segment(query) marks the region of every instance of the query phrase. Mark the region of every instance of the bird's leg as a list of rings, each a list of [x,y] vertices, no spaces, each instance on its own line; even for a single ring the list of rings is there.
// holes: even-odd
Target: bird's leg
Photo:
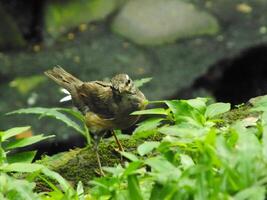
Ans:
[[[124,149],[122,145],[116,135],[115,131],[114,130],[110,131],[112,132],[112,136],[113,135],[118,146],[119,150],[120,151],[124,152]]]
[[[95,135],[94,149],[96,153],[96,157],[99,169],[99,173],[101,176],[105,176],[104,172],[103,172],[101,163],[99,154],[98,150],[100,139],[101,141],[101,136],[97,135]]]

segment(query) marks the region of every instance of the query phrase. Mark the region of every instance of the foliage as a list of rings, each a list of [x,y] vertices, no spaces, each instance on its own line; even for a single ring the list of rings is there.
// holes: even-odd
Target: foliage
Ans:
[[[25,138],[13,140],[9,140],[18,135],[30,129],[29,125],[27,127],[18,127],[12,128],[8,130],[0,132],[0,199],[7,200],[11,200],[22,199],[20,200],[39,199],[85,199],[82,183],[78,184],[77,191],[72,188],[70,184],[57,173],[52,171],[46,167],[40,164],[31,163],[37,151],[32,151],[17,153],[13,155],[9,155],[9,152],[6,150],[13,150],[17,148],[24,147],[38,142],[50,138],[54,136],[49,136],[37,135]],[[44,193],[36,193],[33,191],[36,185],[34,181],[35,177],[37,177],[41,179],[51,187],[53,191]],[[16,179],[10,176],[10,172],[22,173],[26,173],[25,180]],[[58,182],[60,187],[56,186],[51,180]]]
[[[41,118],[45,116],[54,118],[61,121],[81,134],[86,138],[88,146],[89,145],[91,144],[91,139],[89,131],[85,123],[85,122],[84,118],[80,112],[72,110],[73,109],[59,108],[49,108],[37,107],[33,107],[31,108],[20,109],[12,112],[7,113],[8,115],[15,114],[36,114],[40,115],[40,119]],[[65,115],[69,113],[69,116]],[[73,118],[75,119],[73,121],[72,117]]]
[[[146,141],[137,148],[137,155],[126,151],[121,154],[128,159],[124,166],[119,165],[105,168],[109,175],[105,177],[98,178],[91,182],[92,186],[90,192],[97,199],[192,199],[265,199],[266,182],[267,178],[267,164],[266,154],[267,145],[266,138],[267,129],[266,122],[267,113],[263,112],[261,116],[255,120],[250,121],[246,119],[237,121],[232,124],[227,124],[223,127],[215,125],[221,121],[220,115],[230,110],[230,104],[224,103],[215,103],[207,106],[207,99],[201,98],[189,100],[178,100],[154,102],[155,103],[166,103],[167,109],[159,108],[135,112],[134,114],[154,114],[154,117],[141,122],[135,131],[133,137],[142,138],[146,138],[152,134],[158,133],[162,134],[162,141]],[[266,107],[262,109],[263,102],[257,108],[253,107],[258,111],[265,111]]]
[[[116,165],[103,167],[108,175],[91,180],[89,191],[83,189],[82,182],[79,183],[76,189],[58,174],[39,164],[15,163],[0,168],[4,172],[31,172],[32,174],[27,176],[25,181],[17,184],[22,184],[25,189],[24,193],[29,194],[31,198],[52,199],[112,199],[149,200],[195,199],[199,200],[210,199],[247,199],[264,200],[266,195],[267,171],[267,125],[266,98],[262,98],[249,110],[254,115],[228,123],[222,123],[222,115],[230,110],[230,103],[217,103],[209,104],[206,98],[198,98],[187,100],[176,100],[149,102],[156,104],[163,104],[167,105],[157,108],[134,112],[133,115],[153,115],[141,122],[133,133],[133,138],[142,138],[146,140],[136,148],[136,153],[130,152],[120,152],[127,161]],[[35,177],[39,177],[52,188],[53,192],[33,193]],[[161,139],[157,141],[149,140],[150,136],[155,134],[161,134]],[[2,176],[11,181],[19,181],[2,173],[0,177]],[[58,187],[54,181],[59,182]],[[60,111],[58,108],[53,110]],[[14,134],[10,133],[10,137]]]
[[[18,135],[24,132],[29,130],[31,128],[28,126],[24,127],[18,127],[12,128],[8,130],[0,132],[0,164],[4,164],[8,162],[9,160],[9,163],[22,162],[31,163],[36,153],[36,151],[30,151],[12,155],[7,155],[6,150],[13,150],[17,148],[24,147],[38,142],[52,137],[54,136],[49,136],[37,135],[30,137],[28,137],[10,141],[13,137]]]

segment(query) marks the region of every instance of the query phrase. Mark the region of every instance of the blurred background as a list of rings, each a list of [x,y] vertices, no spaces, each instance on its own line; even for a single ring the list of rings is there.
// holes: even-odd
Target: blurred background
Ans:
[[[127,73],[134,79],[153,77],[152,81],[141,88],[149,100],[181,98],[190,98],[198,96],[210,96],[219,101],[229,102],[235,105],[245,102],[252,97],[265,94],[267,90],[267,0],[261,0],[125,0],[0,0],[0,129],[4,130],[16,126],[32,125],[34,132],[38,132],[57,135],[57,139],[51,142],[50,146],[46,144],[43,151],[50,153],[65,150],[72,146],[83,146],[83,139],[63,124],[50,119],[39,119],[35,116],[22,115],[18,116],[5,116],[4,114],[19,108],[34,107],[68,107],[72,104],[58,102],[64,95],[60,91],[58,86],[43,75],[44,71],[56,65],[61,66],[83,80],[102,80],[119,73]]]

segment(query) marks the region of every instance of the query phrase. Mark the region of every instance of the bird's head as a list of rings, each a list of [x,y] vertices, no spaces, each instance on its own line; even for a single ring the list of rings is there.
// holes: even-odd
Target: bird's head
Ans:
[[[135,89],[134,83],[127,74],[119,74],[115,76],[111,79],[112,88],[114,91],[119,93],[122,94],[122,93],[133,94],[136,92],[136,87]]]

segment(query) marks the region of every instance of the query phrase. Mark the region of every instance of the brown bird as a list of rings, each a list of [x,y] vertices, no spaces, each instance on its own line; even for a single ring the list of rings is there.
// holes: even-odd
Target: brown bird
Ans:
[[[127,74],[119,74],[114,76],[109,82],[97,81],[84,82],[75,77],[60,67],[54,67],[53,69],[45,72],[45,75],[52,79],[59,85],[69,91],[74,105],[85,117],[85,121],[87,126],[95,138],[95,147],[97,159],[101,175],[104,174],[101,167],[101,164],[98,152],[98,144],[101,138],[105,135],[107,131],[111,131],[118,145],[120,151],[124,151],[120,143],[115,134],[114,129],[125,129],[131,126],[138,120],[139,116],[129,114],[135,111],[144,109],[147,101],[144,95],[134,84]]]

